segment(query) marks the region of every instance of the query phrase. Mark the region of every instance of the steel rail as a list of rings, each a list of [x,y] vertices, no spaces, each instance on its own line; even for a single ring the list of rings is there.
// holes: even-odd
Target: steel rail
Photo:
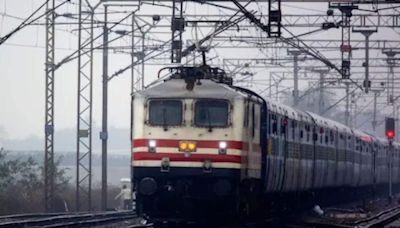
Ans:
[[[55,214],[44,214],[40,215],[42,217],[24,218],[22,214],[22,220],[20,219],[12,221],[8,221],[0,222],[0,227],[32,227],[30,226],[39,227],[56,227],[72,225],[86,224],[105,223],[113,221],[120,221],[120,220],[137,218],[136,212],[131,211],[125,211],[121,212],[105,212],[83,213],[73,213],[75,214],[68,213],[59,215]],[[18,218],[18,215],[14,217],[14,218]],[[50,217],[45,217],[47,215]]]
[[[375,215],[365,219],[359,220],[351,224],[353,228],[355,226],[362,228],[377,227],[383,227],[383,226],[388,224],[393,221],[400,216],[400,206],[395,206],[397,207],[390,208],[386,210],[382,211]]]
[[[48,228],[65,227],[69,227],[76,226],[80,227],[83,226],[88,227],[97,226],[102,224],[106,224],[120,222],[137,218],[137,216],[132,214],[133,215],[125,215],[109,217],[85,220],[80,220],[63,222],[49,225],[43,226],[43,228]]]
[[[362,228],[383,227],[388,224],[392,222],[396,219],[400,217],[400,206],[396,206],[382,211],[366,218],[350,222],[342,221],[344,220],[338,221],[330,220],[324,221],[318,220],[320,221],[313,221],[305,222],[307,226],[308,225],[320,227],[327,227],[336,228],[340,227],[347,228],[355,228],[353,227]]]

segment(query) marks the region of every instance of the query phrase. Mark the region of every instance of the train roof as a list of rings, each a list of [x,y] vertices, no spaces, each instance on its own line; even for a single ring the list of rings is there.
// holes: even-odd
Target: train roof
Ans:
[[[195,84],[192,90],[187,89],[187,84],[184,78],[174,78],[172,77],[160,83],[152,86],[144,90],[136,92],[135,96],[142,96],[147,99],[148,98],[197,98],[214,99],[216,98],[229,100],[231,101],[238,98],[248,97],[254,95],[250,92],[246,92],[246,89],[235,88],[230,85],[207,78],[201,78],[195,79],[202,83],[195,83]],[[374,141],[385,145],[389,145],[387,139],[374,136],[357,129],[353,129],[339,122],[321,116],[311,112],[299,110],[286,105],[281,104],[273,100],[264,98],[268,109],[281,115],[286,116],[292,119],[312,124],[315,120],[316,124],[321,127],[325,127],[331,129],[336,129],[341,132],[354,135],[364,141]],[[400,146],[397,142],[396,145]]]
[[[372,142],[374,138],[370,135],[358,129],[353,129],[353,132],[356,137],[361,140],[365,142]]]
[[[296,120],[301,121],[308,123],[313,123],[313,120],[319,127],[325,127],[331,129],[336,129],[340,132],[349,134],[353,134],[353,130],[349,127],[341,123],[308,111],[302,111],[298,109],[293,108],[289,106],[281,104],[269,99],[266,99],[267,103],[268,109],[269,110]],[[365,137],[365,139],[371,140],[371,137],[365,133],[359,130],[358,135]]]
[[[229,86],[222,83],[218,83],[211,80],[206,79],[200,80],[201,84],[199,85],[196,84],[192,90],[185,89],[187,85],[184,79],[170,79],[161,83],[141,91],[137,92],[137,94],[146,98],[178,98],[182,97],[189,98],[216,98],[223,99],[232,100],[239,97],[245,97],[246,95],[240,92]]]
[[[312,119],[311,118],[307,113],[297,109],[293,108],[289,106],[280,104],[275,101],[267,99],[266,100],[268,110],[274,111],[275,112],[279,114],[287,116],[292,119],[305,122],[312,123]]]
[[[389,143],[387,139],[382,137],[374,137],[376,141],[384,145],[388,145]]]

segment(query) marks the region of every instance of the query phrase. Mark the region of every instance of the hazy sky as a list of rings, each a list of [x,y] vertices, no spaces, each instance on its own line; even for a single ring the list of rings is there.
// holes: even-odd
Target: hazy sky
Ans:
[[[2,138],[20,139],[32,136],[43,137],[44,131],[44,96],[45,92],[44,55],[44,26],[30,26],[17,33],[4,44],[0,46],[0,143]],[[63,66],[56,72],[55,93],[55,124],[56,130],[76,128],[77,74],[76,60]],[[121,128],[129,128],[130,106],[130,72],[129,71],[114,79],[110,82],[109,103],[109,124],[114,127]],[[3,36],[22,21],[14,17],[25,18],[45,0],[0,0],[0,36]],[[62,30],[70,30],[75,28],[70,25],[63,27],[59,27],[56,34],[56,62],[76,49],[77,45],[76,32],[70,33]],[[93,116],[96,126],[101,122],[101,52],[96,52],[95,56],[94,91],[93,95],[94,99]],[[300,4],[283,4],[284,14],[295,13],[316,13],[325,14],[328,4]],[[221,50],[210,54],[231,57],[258,57],[262,56],[256,49],[247,50]],[[110,73],[114,72],[130,62],[129,54],[111,54],[110,61]],[[371,39],[399,39],[399,35],[393,31],[383,30],[378,34],[373,35]],[[212,7],[203,7],[192,4],[187,6],[186,11],[206,13],[217,11]],[[154,80],[156,73],[160,67],[156,66],[146,66],[146,84]],[[340,30],[336,30],[309,37],[332,38],[339,38]],[[57,13],[76,12],[76,5],[68,4]],[[151,14],[155,11],[154,7],[144,6],[141,12]],[[171,11],[165,8],[160,8],[155,12],[167,14]],[[123,45],[129,44],[129,39],[124,39],[116,43]],[[193,37],[193,31],[187,30],[184,36]],[[363,56],[363,52],[356,52],[354,56]],[[94,132],[94,138],[98,138],[98,132]],[[295,33],[300,30],[293,29]],[[72,0],[73,4],[78,0]]]

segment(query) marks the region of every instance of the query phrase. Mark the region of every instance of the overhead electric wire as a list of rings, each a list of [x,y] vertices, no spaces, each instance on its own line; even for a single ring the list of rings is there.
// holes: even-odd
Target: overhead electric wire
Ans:
[[[283,26],[281,27],[285,30],[295,38],[287,38],[280,37],[281,40],[286,43],[293,47],[298,49],[320,61],[330,68],[334,69],[335,70],[341,75],[342,75],[342,71],[335,65],[331,62],[317,50],[311,47],[306,44],[301,40],[294,37],[297,37],[296,36]],[[265,32],[267,32],[268,34],[269,29],[267,25],[265,25],[257,18],[236,0],[232,0],[232,1],[241,11],[247,18]],[[362,90],[364,89],[351,79],[349,79],[352,83]],[[301,46],[292,41],[295,39],[300,43],[302,43],[304,47]],[[248,3],[252,2],[252,0],[250,0]]]
[[[50,0],[46,0],[43,4],[24,20],[21,22],[19,26],[18,26],[6,35],[0,38],[0,46],[5,42],[12,36],[19,31],[25,27],[31,24],[45,16],[49,13],[54,11],[66,3],[70,1],[71,0],[66,0],[58,5],[35,18],[34,19],[30,19],[35,16],[35,14],[41,10],[49,1]]]
[[[76,54],[80,51],[78,50],[77,50],[65,57],[59,62],[57,63],[53,69],[53,70],[57,70],[60,66],[73,60],[79,57]],[[135,12],[135,11],[130,13],[129,14],[114,24],[109,28],[106,29],[109,31],[110,31],[119,24],[128,18],[132,16]],[[104,32],[103,32],[97,36],[94,39],[93,37],[93,42],[100,38],[104,35]],[[82,50],[83,49],[90,45],[90,42],[89,42],[81,46]],[[85,54],[91,50],[87,50],[87,51],[82,53],[80,54]],[[117,40],[115,39],[113,39],[108,42],[108,43],[112,43],[110,42]],[[125,35],[121,35],[121,36],[117,38],[118,39]],[[127,34],[131,33],[132,32],[128,32]],[[99,47],[95,47],[95,49],[97,48]]]
[[[231,20],[241,11],[235,11],[237,12],[228,18],[227,23],[224,23],[216,29],[210,34],[198,41],[197,43],[193,44],[182,51],[182,57],[184,57],[186,56],[197,48],[197,45],[201,46],[201,44],[202,44],[208,40],[211,39],[234,25],[236,25],[240,22],[244,20],[244,18],[243,16],[239,17],[234,20]],[[251,3],[249,1],[246,5],[246,6]]]
[[[244,20],[244,17],[240,17],[228,23],[225,23],[220,26],[213,32],[199,41],[200,45],[214,36],[224,31],[230,27],[237,24],[238,23],[243,20]],[[127,70],[131,68],[131,67],[146,61],[150,58],[153,58],[165,53],[166,52],[171,50],[168,49],[161,52],[156,55],[148,57],[149,58],[144,58],[140,60],[135,61],[133,64],[129,64],[129,65],[117,71],[110,76],[109,79],[110,80],[126,71]],[[187,48],[183,51],[182,52],[182,57],[184,57],[191,53],[192,51],[196,50],[196,45],[194,44]],[[164,46],[172,42],[172,38],[161,45],[162,46]],[[154,50],[144,56],[148,56],[153,53],[157,50]],[[238,12],[231,16],[231,18],[232,18],[238,14],[240,12]]]
[[[0,12],[0,16],[7,17],[18,20],[26,20],[24,18],[15,16],[7,13],[5,12]]]
[[[323,115],[338,104],[345,99],[346,99],[347,96],[349,96],[354,93],[357,89],[356,87],[355,89],[354,89],[347,95],[346,95],[330,106],[323,111],[322,114]]]

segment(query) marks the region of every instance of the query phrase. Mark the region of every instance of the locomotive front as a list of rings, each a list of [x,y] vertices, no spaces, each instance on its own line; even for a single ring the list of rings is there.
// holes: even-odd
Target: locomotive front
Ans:
[[[190,82],[180,75],[174,77],[160,84],[137,93],[133,98],[132,155],[132,177],[136,190],[137,210],[139,214],[146,215],[154,218],[191,217],[203,216],[205,212],[213,214],[220,212],[227,213],[226,209],[235,208],[237,189],[241,174],[242,138],[242,125],[237,123],[242,122],[243,113],[234,111],[243,109],[243,96],[228,86],[208,79],[197,79]]]

